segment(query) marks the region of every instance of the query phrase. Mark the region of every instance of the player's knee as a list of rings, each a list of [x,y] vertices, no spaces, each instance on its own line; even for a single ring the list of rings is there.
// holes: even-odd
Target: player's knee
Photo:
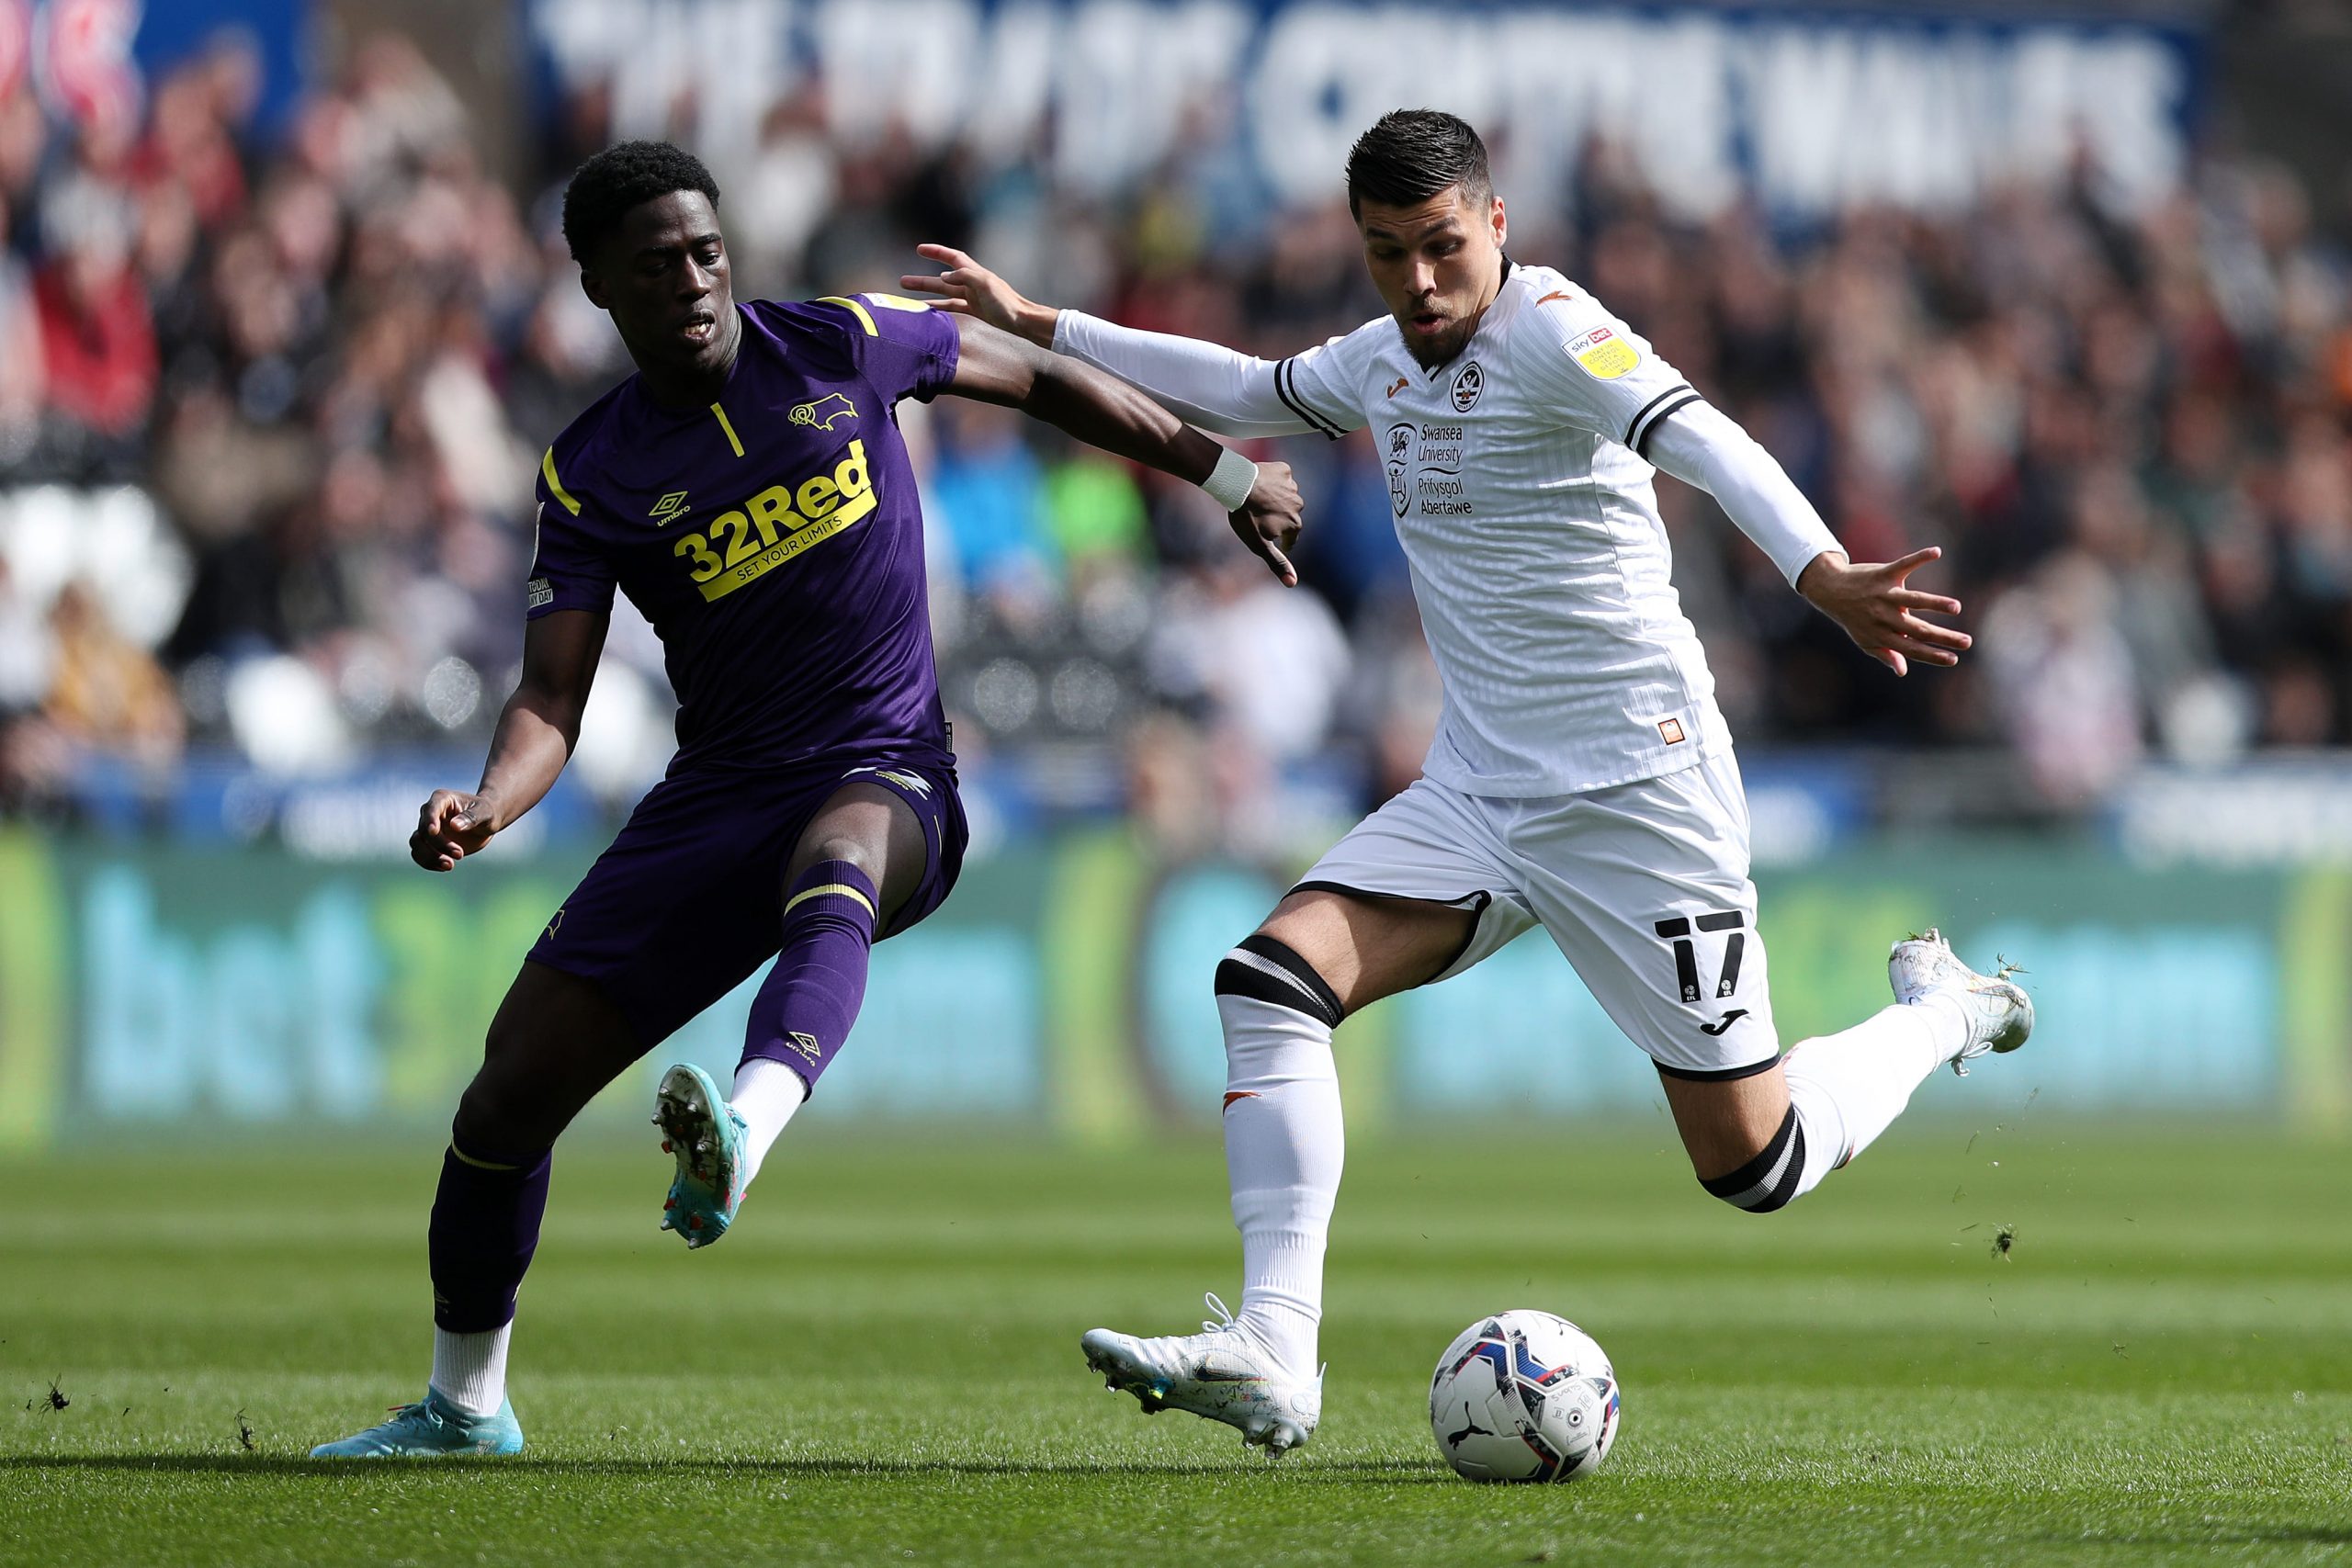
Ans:
[[[533,1146],[543,1141],[535,1135],[534,1119],[525,1099],[485,1066],[462,1093],[453,1122],[453,1134],[461,1145],[470,1147],[506,1149]]]
[[[844,863],[854,866],[871,879],[878,873],[880,857],[873,844],[864,838],[848,833],[824,831],[802,842],[797,860],[802,867],[828,863]]]
[[[503,1149],[536,1147],[551,1142],[566,1117],[548,1100],[542,1032],[503,1009],[492,1024],[486,1039],[484,1062],[462,1094],[453,1125],[461,1141]]]
[[[1804,1140],[1802,1127],[1792,1106],[1773,1135],[1749,1159],[1726,1174],[1713,1178],[1700,1177],[1702,1186],[1712,1195],[1741,1210],[1755,1213],[1771,1213],[1783,1208],[1797,1195],[1804,1168]]]
[[[1337,1027],[1345,1011],[1335,991],[1300,953],[1280,940],[1261,931],[1253,933],[1227,953],[1215,972],[1215,990],[1220,999],[1229,997],[1247,998],[1302,1013],[1329,1028]]]

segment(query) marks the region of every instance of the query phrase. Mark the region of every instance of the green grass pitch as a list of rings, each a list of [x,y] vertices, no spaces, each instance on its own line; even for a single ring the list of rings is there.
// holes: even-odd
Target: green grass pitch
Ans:
[[[120,1141],[0,1171],[0,1561],[27,1564],[608,1563],[1462,1563],[2304,1562],[2352,1559],[2352,1151],[2258,1130],[2091,1129],[2016,1116],[2023,1094],[1987,1092],[1983,1123],[1907,1125],[1788,1213],[1759,1220],[1705,1199],[1663,1127],[1499,1126],[1352,1150],[1330,1272],[1327,1419],[1310,1450],[1269,1464],[1226,1429],[1173,1413],[1148,1419],[1084,1371],[1076,1338],[1098,1322],[1151,1332],[1190,1328],[1203,1288],[1234,1293],[1237,1257],[1212,1144],[1086,1154],[1021,1143],[811,1133],[780,1147],[732,1238],[694,1257],[654,1229],[667,1165],[650,1147],[567,1150],[515,1342],[514,1396],[533,1446],[519,1461],[327,1466],[300,1456],[422,1390],[425,1352],[423,1227],[438,1145],[237,1156],[127,1154]],[[1523,1303],[1575,1317],[1612,1350],[1626,1393],[1621,1441],[1599,1476],[1567,1487],[1473,1487],[1442,1468],[1425,1422],[1425,1382],[1437,1350],[1478,1313]]]

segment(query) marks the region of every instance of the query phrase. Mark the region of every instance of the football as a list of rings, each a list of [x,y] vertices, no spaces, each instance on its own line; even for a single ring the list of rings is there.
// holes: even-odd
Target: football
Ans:
[[[1602,1464],[1613,1440],[1620,1415],[1620,1393],[1610,1359],[1595,1340],[1567,1320],[1545,1312],[1518,1308],[1485,1317],[1460,1333],[1440,1358],[1431,1382],[1430,1400],[1432,1432],[1444,1459],[1465,1479],[1486,1482],[1566,1482],[1590,1475]]]

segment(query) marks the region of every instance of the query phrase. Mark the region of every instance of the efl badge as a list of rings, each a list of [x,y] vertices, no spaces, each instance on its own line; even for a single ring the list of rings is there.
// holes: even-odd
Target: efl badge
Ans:
[[[1685,739],[1685,732],[1678,718],[1668,718],[1658,722],[1657,726],[1666,745],[1680,744]]]
[[[1588,373],[1600,379],[1608,380],[1622,377],[1639,364],[1639,354],[1612,327],[1600,326],[1585,333],[1570,343],[1567,352]]]
[[[1483,389],[1483,373],[1479,365],[1474,361],[1464,367],[1455,378],[1452,387],[1452,403],[1457,412],[1468,412],[1477,401]]]

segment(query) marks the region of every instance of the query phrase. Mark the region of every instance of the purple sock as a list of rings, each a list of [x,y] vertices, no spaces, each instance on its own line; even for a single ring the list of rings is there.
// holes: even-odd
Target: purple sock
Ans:
[[[844,1041],[863,1001],[879,899],[874,883],[852,862],[830,861],[811,865],[790,886],[783,916],[782,952],[756,997],[750,1015],[744,1058],[764,1057],[786,1064],[813,1085]]]
[[[436,1326],[455,1334],[495,1330],[514,1318],[517,1291],[536,1250],[549,1187],[550,1150],[519,1154],[462,1148],[454,1137],[447,1152],[430,1223],[429,1255]]]

